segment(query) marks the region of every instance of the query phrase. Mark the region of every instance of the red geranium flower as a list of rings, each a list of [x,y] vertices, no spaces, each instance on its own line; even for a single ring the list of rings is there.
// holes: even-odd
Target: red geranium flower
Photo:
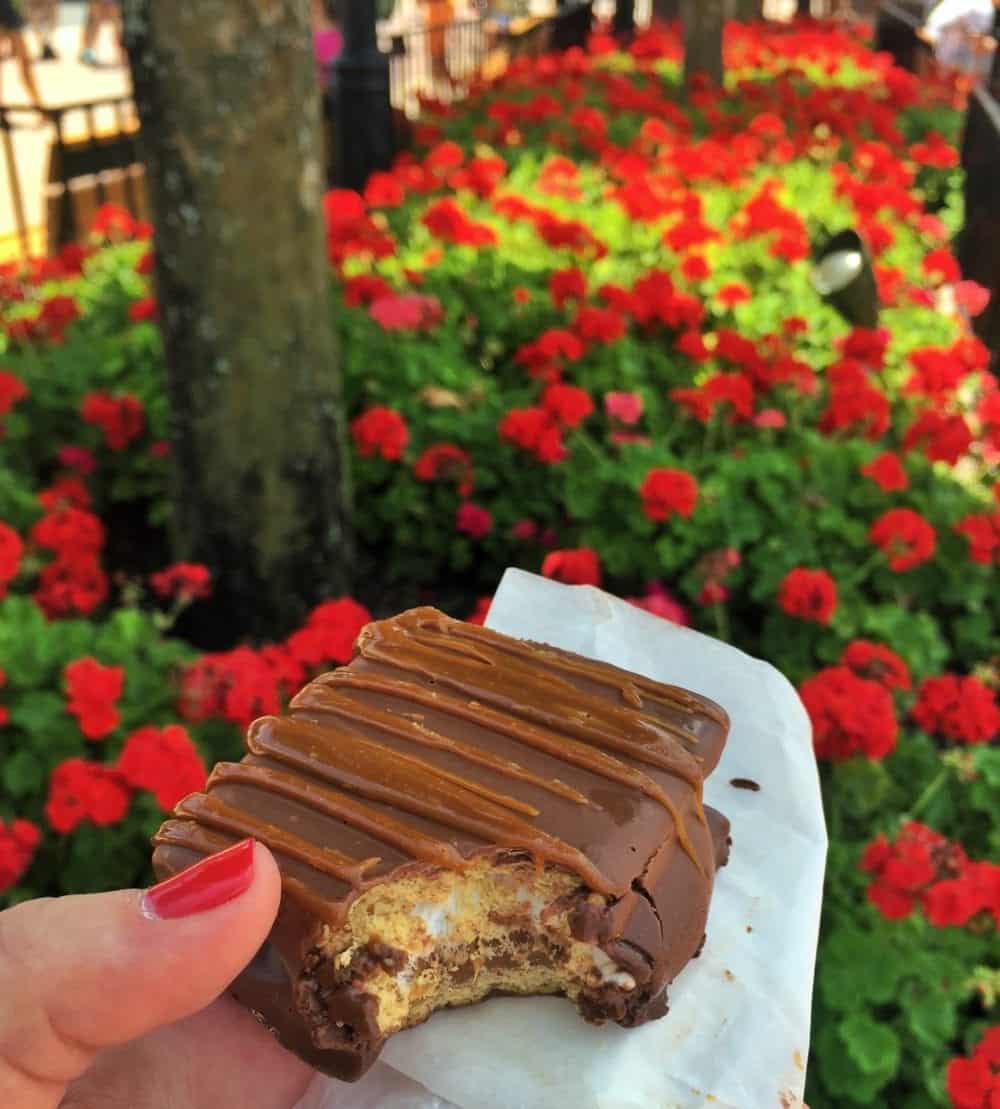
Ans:
[[[57,479],[49,488],[38,491],[38,500],[49,513],[61,507],[72,507],[84,510],[89,509],[91,502],[90,494],[80,478],[74,475],[67,475]]]
[[[601,581],[601,570],[599,558],[596,552],[589,548],[572,549],[551,551],[544,559],[541,570],[544,576],[569,584],[575,584],[599,586]]]
[[[32,823],[23,819],[15,819],[7,826],[0,820],[0,894],[16,884],[30,864],[41,838],[40,830]]]
[[[994,691],[975,677],[947,674],[925,679],[920,685],[916,702],[911,711],[912,718],[926,731],[959,742],[975,744],[990,742],[1000,730],[1000,712]]]
[[[779,605],[786,614],[821,624],[828,624],[837,604],[837,589],[835,580],[824,570],[814,570],[800,567],[792,570],[783,578],[778,595]]]
[[[162,811],[170,811],[184,796],[203,789],[207,776],[205,764],[188,733],[182,726],[174,724],[159,728],[148,726],[137,729],[128,736],[116,764],[116,769],[130,787],[151,791]]]
[[[103,433],[107,447],[114,451],[119,451],[143,433],[145,423],[144,408],[138,398],[129,394],[115,396],[100,392],[92,392],[84,395],[80,411],[84,421],[100,428]]]
[[[698,500],[699,490],[697,480],[688,472],[680,469],[656,468],[648,472],[640,489],[643,512],[651,521],[662,522],[675,514],[688,518],[692,515]]]
[[[434,236],[456,244],[478,247],[493,245],[498,241],[497,233],[488,225],[474,221],[462,210],[456,201],[450,198],[442,198],[429,206],[420,220]]]
[[[402,416],[395,410],[382,406],[375,406],[368,409],[352,421],[350,426],[357,450],[362,457],[371,457],[377,455],[386,460],[393,461],[400,459],[409,439],[408,428]]]
[[[202,564],[183,562],[179,562],[150,575],[150,583],[154,592],[163,599],[195,600],[207,597],[211,591],[211,575],[209,569]]]
[[[739,304],[748,301],[752,298],[752,293],[749,287],[742,283],[734,282],[725,285],[717,291],[716,298],[725,307],[734,307]]]
[[[500,437],[533,454],[541,461],[548,463],[562,462],[568,454],[562,440],[561,429],[547,410],[536,406],[523,409],[513,409],[502,418],[498,427]]]
[[[87,476],[95,470],[97,464],[93,454],[85,448],[71,445],[60,447],[57,453],[58,462],[63,466],[75,471],[83,476]]]
[[[460,532],[469,536],[475,540],[480,540],[486,536],[492,531],[493,525],[492,517],[489,511],[481,506],[467,501],[459,505],[456,514],[456,529]]]
[[[892,571],[902,572],[919,566],[933,556],[936,545],[936,533],[932,525],[916,511],[905,508],[895,508],[887,511],[875,521],[869,532],[869,539],[887,555]]]
[[[901,491],[907,488],[909,484],[909,478],[901,461],[897,455],[889,450],[879,455],[870,462],[861,467],[861,473],[872,480],[885,492]]]
[[[385,331],[431,331],[443,319],[443,310],[440,302],[436,296],[413,293],[397,294],[391,293],[374,299],[369,308],[369,314]]]
[[[955,532],[965,536],[969,544],[969,557],[972,561],[986,565],[992,564],[1000,555],[1000,512],[979,514],[969,514],[962,518],[954,527]]]
[[[23,549],[23,543],[19,534],[5,523],[0,522],[0,599],[6,594],[7,586],[18,575]]]
[[[125,677],[125,669],[121,666],[104,666],[89,656],[74,661],[66,665],[64,672],[67,688],[67,711],[77,719],[80,729],[87,738],[93,740],[103,739],[117,727],[119,719],[116,703],[122,693]]]
[[[561,427],[572,428],[578,426],[594,411],[594,404],[588,393],[579,387],[563,384],[554,384],[547,387],[542,396],[542,406]]]
[[[574,324],[577,335],[585,342],[589,342],[609,344],[621,338],[626,332],[626,320],[615,308],[604,308],[584,305],[578,310]]]
[[[942,461],[953,465],[967,452],[973,441],[972,435],[964,418],[957,414],[945,414],[929,408],[921,413],[907,431],[904,437],[904,446],[908,451],[920,446],[930,461]]]
[[[442,476],[455,480],[460,496],[466,497],[471,493],[473,485],[473,473],[471,457],[467,451],[453,443],[438,443],[427,447],[421,454],[414,465],[414,474],[419,480],[427,482],[436,480]]]
[[[116,824],[124,818],[129,807],[130,793],[121,775],[116,771],[101,764],[80,758],[70,758],[58,765],[50,776],[48,797],[45,807],[45,814],[49,824],[55,831],[63,834],[73,831],[82,821],[88,820],[100,827]]]
[[[156,319],[158,312],[157,300],[153,297],[144,297],[132,303],[129,308],[128,315],[131,322],[140,322]]]
[[[640,394],[628,392],[610,392],[605,394],[603,399],[605,412],[611,418],[628,426],[633,426],[640,420],[644,409],[644,401]]]
[[[857,638],[846,646],[841,656],[840,664],[849,668],[859,676],[880,683],[889,689],[909,690],[911,686],[911,679],[908,667],[902,658],[886,646]]]
[[[818,757],[839,761],[858,754],[879,760],[889,754],[895,746],[898,728],[891,695],[882,684],[859,677],[845,666],[824,668],[801,684],[799,692],[813,725],[814,745]]]
[[[565,269],[553,272],[549,280],[549,290],[551,298],[555,307],[561,310],[568,300],[581,300],[585,298],[587,290],[586,279],[582,271],[575,267]]]
[[[996,1025],[986,1032],[970,1057],[952,1058],[947,1067],[947,1089],[954,1109],[995,1109],[1000,1103],[1000,1025]]]
[[[0,416],[7,414],[18,402],[28,396],[29,392],[27,388],[21,380],[13,374],[0,369]]]
[[[493,597],[478,597],[476,607],[472,613],[465,618],[466,622],[480,626],[484,625],[489,613]]]

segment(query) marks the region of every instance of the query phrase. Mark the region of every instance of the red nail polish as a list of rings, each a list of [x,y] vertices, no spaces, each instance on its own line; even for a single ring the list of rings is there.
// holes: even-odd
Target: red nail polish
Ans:
[[[253,879],[254,863],[254,839],[248,838],[210,857],[145,891],[142,900],[142,909],[146,915],[162,919],[171,919],[192,915],[215,908],[239,896],[248,889]]]

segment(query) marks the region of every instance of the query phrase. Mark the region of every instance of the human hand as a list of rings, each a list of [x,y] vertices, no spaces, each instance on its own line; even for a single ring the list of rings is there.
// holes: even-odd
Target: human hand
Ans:
[[[223,1109],[250,1106],[260,1109],[291,1109],[313,1076],[310,1068],[280,1047],[243,1007],[222,994],[265,941],[278,909],[281,882],[273,859],[265,847],[246,840],[146,892],[136,890],[26,902],[0,914],[0,1105],[29,1109]]]

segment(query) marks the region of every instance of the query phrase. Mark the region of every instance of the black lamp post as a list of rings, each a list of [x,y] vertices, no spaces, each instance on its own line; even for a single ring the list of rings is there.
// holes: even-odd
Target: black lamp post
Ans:
[[[869,252],[865,242],[858,233],[852,230],[845,230],[836,234],[817,252],[812,281],[815,288],[849,322],[857,326],[873,329],[878,325],[878,292]]]
[[[332,105],[339,181],[348,187],[360,189],[373,171],[388,168],[395,153],[394,131],[390,99],[389,60],[377,47],[375,0],[346,0],[343,11],[344,45],[342,52],[333,65],[329,92]]]

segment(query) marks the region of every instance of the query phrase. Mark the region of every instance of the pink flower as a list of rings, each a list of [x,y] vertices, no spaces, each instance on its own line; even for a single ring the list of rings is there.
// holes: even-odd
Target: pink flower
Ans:
[[[442,307],[437,297],[421,294],[409,293],[397,295],[392,294],[375,299],[369,309],[369,314],[386,331],[408,330],[431,330],[443,317]]]
[[[659,582],[652,582],[647,587],[646,595],[642,597],[630,597],[626,599],[629,603],[650,613],[680,625],[688,625],[690,621],[687,609]]]
[[[772,408],[766,408],[759,411],[754,417],[752,422],[755,427],[762,429],[780,429],[785,427],[787,423],[787,419],[784,413],[778,409]]]
[[[644,408],[643,398],[638,393],[622,392],[610,392],[604,395],[604,406],[606,414],[611,418],[630,426],[636,424],[642,416]]]
[[[58,460],[61,465],[84,476],[91,474],[96,468],[96,461],[92,452],[85,448],[72,445],[67,445],[60,448],[57,453]]]
[[[461,504],[456,513],[456,527],[458,531],[469,536],[475,540],[480,540],[491,532],[493,525],[492,516],[488,510],[472,502],[466,501]]]
[[[513,538],[522,541],[534,541],[538,536],[538,527],[536,523],[530,519],[525,519],[517,520],[511,529],[511,534]]]

